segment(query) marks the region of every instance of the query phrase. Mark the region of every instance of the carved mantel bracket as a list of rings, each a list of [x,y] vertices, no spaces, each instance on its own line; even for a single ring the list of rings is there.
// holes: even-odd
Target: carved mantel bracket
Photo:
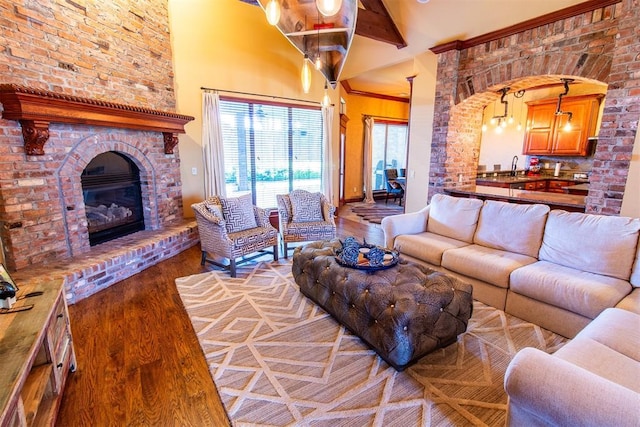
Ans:
[[[165,154],[172,154],[178,140],[177,133],[184,133],[184,125],[195,118],[194,117],[104,101],[67,95],[11,84],[0,84],[0,102],[3,106],[2,118],[9,120],[18,120],[22,127],[25,149],[27,155],[43,155],[45,144],[49,137],[49,122],[91,125],[160,132],[163,134]]]
[[[25,150],[28,155],[44,155],[44,145],[49,138],[49,121],[31,120],[20,120],[24,142]]]
[[[167,132],[163,132],[164,140],[164,150],[165,154],[173,154],[173,151],[175,147],[178,143],[179,142],[178,138],[175,134]]]

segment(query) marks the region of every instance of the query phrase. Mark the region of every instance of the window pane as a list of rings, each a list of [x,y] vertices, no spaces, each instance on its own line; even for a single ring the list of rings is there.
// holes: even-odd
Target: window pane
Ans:
[[[383,171],[386,169],[398,169],[401,173],[406,167],[407,131],[407,124],[374,123],[374,128],[372,146],[372,168],[373,190],[386,190],[386,184]]]
[[[303,189],[312,192],[320,191],[321,187],[321,179],[323,158],[322,147],[322,122],[319,111],[315,110],[304,110],[300,109],[292,111],[292,129],[293,151],[292,155],[293,185],[293,189]]]
[[[374,123],[372,146],[372,163],[373,174],[372,179],[373,190],[380,190],[386,188],[383,171],[386,168],[385,163],[385,141],[386,125]]]
[[[265,208],[273,208],[277,206],[276,195],[289,193],[293,189],[300,188],[319,192],[322,166],[322,117],[319,109],[298,108],[293,106],[253,103],[225,99],[220,102],[224,156],[225,173],[227,196],[232,197],[252,193],[255,205]]]
[[[387,162],[392,164],[396,168],[406,168],[407,129],[407,125],[388,125],[387,138]]]

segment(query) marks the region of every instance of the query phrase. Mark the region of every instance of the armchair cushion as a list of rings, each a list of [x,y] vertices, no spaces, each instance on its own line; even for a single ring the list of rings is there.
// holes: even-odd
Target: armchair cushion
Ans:
[[[225,220],[228,233],[233,233],[257,227],[252,201],[251,195],[247,194],[236,198],[220,198],[222,208],[222,212]]]
[[[318,192],[314,193],[311,193],[304,190],[294,190],[289,194],[292,210],[292,222],[296,223],[307,222],[319,222],[324,220],[322,210],[322,194]]]

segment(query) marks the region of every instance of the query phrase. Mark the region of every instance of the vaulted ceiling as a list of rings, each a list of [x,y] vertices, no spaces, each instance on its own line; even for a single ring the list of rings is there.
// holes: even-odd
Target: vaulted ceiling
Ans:
[[[381,95],[407,98],[410,90],[407,78],[416,73],[415,58],[424,55],[435,55],[429,50],[433,47],[458,40],[468,40],[571,7],[583,4],[597,3],[602,0],[426,0],[360,0],[355,36],[340,78],[347,89],[364,93],[376,93]],[[257,0],[239,0],[249,3],[257,4]],[[308,2],[314,0],[284,0]]]

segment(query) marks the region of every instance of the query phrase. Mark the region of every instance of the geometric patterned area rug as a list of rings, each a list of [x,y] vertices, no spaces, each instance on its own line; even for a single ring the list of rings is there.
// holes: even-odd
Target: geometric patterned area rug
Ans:
[[[402,214],[404,211],[404,207],[393,204],[387,205],[379,203],[372,204],[362,202],[364,203],[350,203],[351,211],[358,216],[371,223],[380,224],[382,219],[387,216]]]
[[[417,426],[504,425],[507,399],[503,386],[504,373],[508,364],[518,350],[530,346],[552,353],[569,340],[476,301],[467,331],[459,336],[457,342],[427,355],[403,372],[398,372],[383,361],[356,336],[348,331],[301,293],[292,277],[290,259],[277,262],[259,262],[239,270],[237,278],[230,278],[227,272],[214,271],[176,279],[177,288],[190,318],[229,418],[235,426]]]

